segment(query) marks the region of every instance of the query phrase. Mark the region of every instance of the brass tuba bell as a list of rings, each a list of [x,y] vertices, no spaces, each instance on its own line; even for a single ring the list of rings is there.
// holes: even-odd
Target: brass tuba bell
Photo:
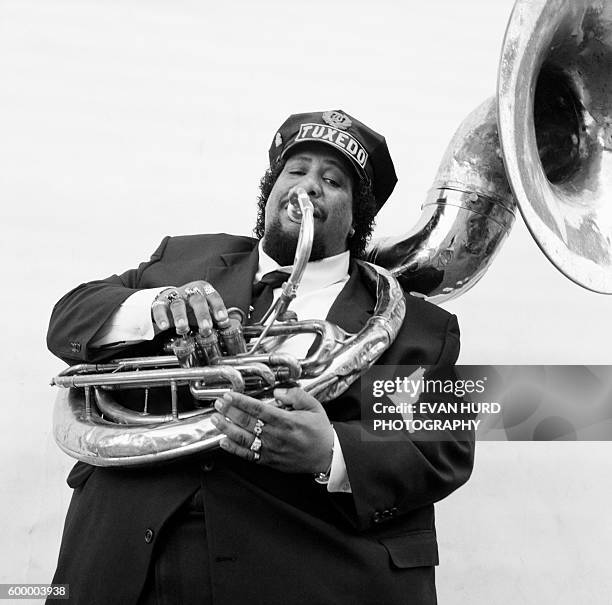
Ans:
[[[570,279],[595,292],[612,293],[612,4],[607,0],[519,0],[515,3],[504,40],[499,68],[497,96],[485,102],[464,120],[446,151],[417,225],[405,235],[378,240],[371,248],[367,259],[391,270],[406,290],[439,303],[464,293],[482,277],[512,227],[517,204],[533,237],[551,262]]]

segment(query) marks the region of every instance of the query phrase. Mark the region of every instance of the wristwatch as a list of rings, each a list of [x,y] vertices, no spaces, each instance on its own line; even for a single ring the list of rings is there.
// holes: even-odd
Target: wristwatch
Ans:
[[[330,477],[331,469],[331,463],[329,469],[325,472],[317,473],[314,475],[314,479],[316,483],[323,485],[327,485],[329,481]]]
[[[330,479],[330,476],[333,459],[334,446],[335,438],[332,443],[331,458],[329,468],[324,472],[315,473],[314,478],[315,482],[322,485],[327,485]],[[331,428],[333,432],[333,424],[330,424]]]

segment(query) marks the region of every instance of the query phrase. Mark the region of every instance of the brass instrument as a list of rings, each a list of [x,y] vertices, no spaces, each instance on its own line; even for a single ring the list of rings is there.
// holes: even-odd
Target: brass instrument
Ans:
[[[295,295],[311,251],[313,235],[313,206],[305,190],[298,189],[288,210],[293,221],[301,223],[293,270],[277,301],[258,325],[242,326],[240,319],[229,310],[231,327],[208,335],[182,335],[171,344],[173,355],[123,359],[101,364],[80,364],[69,368],[53,379],[52,384],[62,387],[54,411],[54,436],[61,449],[74,458],[98,466],[130,466],[156,463],[215,448],[223,437],[210,421],[214,408],[207,404],[230,390],[252,394],[268,393],[275,385],[289,382],[300,386],[323,402],[337,397],[380,357],[397,335],[405,314],[405,301],[399,283],[385,270],[363,262],[363,273],[377,292],[377,303],[373,315],[359,333],[351,335],[329,322],[316,320],[298,321],[288,308]],[[315,351],[304,360],[274,351],[287,337],[310,332],[319,336],[319,343]],[[149,391],[155,388],[170,388],[171,411],[165,415],[151,415],[147,408]],[[137,412],[120,405],[113,394],[125,388],[144,389],[143,412]],[[186,385],[196,403],[203,406],[184,412],[178,411],[178,388]],[[274,399],[263,399],[273,406]]]
[[[517,203],[533,236],[548,257],[566,276],[589,289],[612,294],[612,3],[601,0],[517,0],[503,42],[496,99],[490,99],[469,115],[452,139],[416,226],[408,234],[375,242],[364,266],[378,293],[375,313],[361,332],[352,336],[325,321],[296,321],[287,310],[309,256],[307,231],[312,230],[312,213],[308,211],[308,197],[303,190],[296,198],[303,218],[294,270],[268,325],[242,327],[234,316],[231,334],[220,334],[228,355],[223,357],[215,334],[210,342],[197,337],[179,337],[170,356],[118,360],[107,364],[83,364],[68,369],[52,381],[62,389],[55,405],[55,440],[67,454],[94,465],[107,466],[149,464],[215,448],[222,437],[210,422],[211,408],[204,407],[181,413],[177,407],[177,388],[187,385],[196,403],[214,399],[228,389],[250,393],[265,392],[280,382],[293,381],[322,401],[336,398],[374,362],[396,337],[406,312],[402,289],[440,303],[466,291],[483,276],[514,222]],[[320,335],[320,346],[309,358],[300,360],[274,351],[284,339],[306,331]],[[166,415],[149,415],[146,402],[150,388],[171,388],[171,412]],[[144,412],[134,412],[119,405],[113,395],[119,388],[144,388]]]
[[[499,68],[497,96],[486,101],[464,120],[450,143],[415,228],[403,235],[378,240],[371,248],[367,259],[390,270],[399,280],[405,290],[439,303],[464,293],[482,277],[513,225],[517,204],[536,242],[556,267],[574,282],[597,292],[612,294],[612,3],[606,0],[518,0],[514,6],[503,44]]]

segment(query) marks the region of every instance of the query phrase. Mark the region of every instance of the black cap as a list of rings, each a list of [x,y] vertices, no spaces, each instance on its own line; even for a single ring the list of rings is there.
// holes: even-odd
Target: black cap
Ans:
[[[341,110],[294,114],[284,122],[277,132],[269,150],[269,157],[271,166],[280,158],[285,157],[288,151],[296,145],[305,142],[318,142],[330,145],[347,157],[360,175],[372,183],[374,195],[377,203],[377,211],[381,208],[391,194],[397,182],[397,178],[392,160],[384,137],[377,133],[361,122]]]

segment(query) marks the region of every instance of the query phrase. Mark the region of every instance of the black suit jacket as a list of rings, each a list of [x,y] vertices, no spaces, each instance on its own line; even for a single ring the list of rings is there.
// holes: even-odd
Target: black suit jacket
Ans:
[[[202,485],[214,602],[229,605],[244,601],[254,604],[383,603],[435,604],[434,567],[438,562],[433,503],[448,495],[469,478],[473,462],[473,441],[415,442],[405,434],[401,442],[361,440],[359,382],[326,406],[343,450],[353,494],[330,493],[309,475],[280,473],[261,465],[254,465],[220,451],[153,468],[133,470],[93,468],[78,462],[67,481],[75,489],[67,518],[54,582],[70,583],[73,603],[135,603],[144,583],[155,541],[169,517]],[[165,238],[148,262],[119,276],[81,285],[62,298],[53,310],[48,338],[49,349],[69,363],[104,360],[111,352],[91,349],[90,343],[99,329],[125,299],[139,289],[204,279],[214,284],[227,305],[248,309],[253,278],[258,266],[257,240],[222,234]],[[396,341],[382,356],[378,364],[423,364],[443,366],[455,363],[459,349],[459,332],[455,317],[420,299],[408,296],[406,317]],[[351,263],[350,278],[329,312],[328,319],[351,332],[357,332],[374,310],[375,296],[363,283],[358,265]],[[148,353],[155,344],[147,342],[112,354]]]

